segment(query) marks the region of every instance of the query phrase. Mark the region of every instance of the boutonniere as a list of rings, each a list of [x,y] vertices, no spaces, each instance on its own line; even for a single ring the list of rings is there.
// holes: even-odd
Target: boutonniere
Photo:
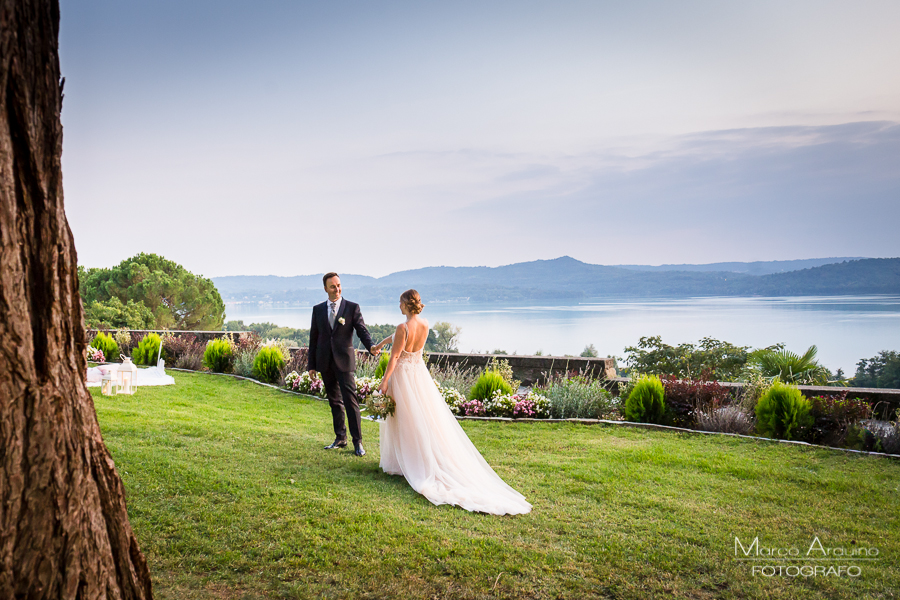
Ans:
[[[338,319],[338,322],[342,325],[346,324],[345,323],[345,319],[346,318],[342,317]]]

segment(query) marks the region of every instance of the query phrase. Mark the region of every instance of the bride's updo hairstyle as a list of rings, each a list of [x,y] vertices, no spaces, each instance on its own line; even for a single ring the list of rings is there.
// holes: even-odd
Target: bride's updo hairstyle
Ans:
[[[424,307],[419,294],[416,290],[410,289],[403,293],[400,298],[405,307],[410,314],[417,314],[421,313]]]

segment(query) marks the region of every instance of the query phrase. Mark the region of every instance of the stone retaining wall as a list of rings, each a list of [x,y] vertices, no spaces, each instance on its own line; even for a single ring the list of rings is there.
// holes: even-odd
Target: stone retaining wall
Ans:
[[[507,360],[512,368],[514,377],[522,382],[524,386],[531,386],[546,381],[548,374],[559,375],[572,372],[579,372],[598,379],[609,379],[615,377],[615,361],[610,358],[593,358],[479,354],[441,353],[427,353],[428,363],[433,364],[456,366],[463,368],[473,368],[482,369],[494,358]],[[292,347],[290,351],[293,358],[299,352],[304,352],[308,349]],[[365,351],[357,350],[357,358],[361,359],[370,355]]]
[[[428,358],[429,364],[457,366],[463,368],[474,367],[482,369],[494,358],[508,361],[512,368],[514,377],[522,382],[522,385],[529,386],[545,382],[550,375],[555,376],[573,372],[580,373],[593,378],[602,379],[616,378],[615,359],[608,358],[507,355],[440,353],[429,353]]]

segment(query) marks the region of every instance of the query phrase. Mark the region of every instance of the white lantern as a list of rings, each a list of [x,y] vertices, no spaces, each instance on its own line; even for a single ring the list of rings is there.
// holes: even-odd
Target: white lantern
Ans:
[[[103,373],[101,380],[101,394],[107,396],[113,395],[113,374],[108,371]]]
[[[136,384],[137,368],[131,361],[131,357],[124,357],[122,365],[119,368],[117,374],[117,394],[134,394],[137,386]]]

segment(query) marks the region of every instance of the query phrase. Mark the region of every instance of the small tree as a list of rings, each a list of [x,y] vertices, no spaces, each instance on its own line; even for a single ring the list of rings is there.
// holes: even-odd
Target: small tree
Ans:
[[[130,301],[148,308],[153,316],[153,328],[160,329],[205,330],[221,330],[224,322],[224,303],[212,280],[191,273],[182,266],[155,254],[141,253],[109,269],[95,269],[81,270],[81,291],[86,306],[91,307],[96,301],[104,305],[116,297],[125,307]]]
[[[674,346],[663,343],[660,336],[641,337],[637,346],[626,347],[625,352],[629,354],[627,361],[628,367],[636,372],[663,375],[673,375],[684,378],[698,377],[704,371],[708,373],[710,378],[718,380],[736,380],[747,362],[749,347],[738,346],[712,338],[703,338],[698,345],[685,343]]]
[[[900,351],[880,351],[875,357],[868,359],[861,359],[857,364],[857,370],[852,384],[858,387],[887,388],[900,389]]]
[[[598,357],[598,352],[593,344],[589,344],[585,346],[585,347],[580,356],[583,357]]]
[[[454,326],[448,322],[439,322],[434,324],[433,329],[435,333],[436,337],[433,348],[433,352],[458,353],[458,337],[462,329]]]

